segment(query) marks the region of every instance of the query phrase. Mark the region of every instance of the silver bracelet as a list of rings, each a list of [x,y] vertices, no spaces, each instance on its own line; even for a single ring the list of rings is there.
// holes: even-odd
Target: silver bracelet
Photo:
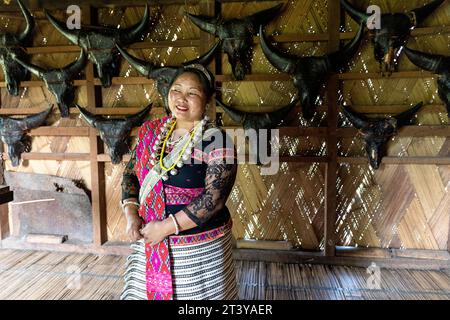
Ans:
[[[171,217],[173,222],[175,226],[176,232],[175,230],[175,235],[178,235],[179,233],[179,227],[176,219],[174,215],[172,214],[168,215]]]
[[[129,205],[130,204],[136,206],[139,210],[140,204],[138,202],[132,201],[126,201],[126,200],[121,203],[122,209],[123,212],[125,210],[125,206]]]

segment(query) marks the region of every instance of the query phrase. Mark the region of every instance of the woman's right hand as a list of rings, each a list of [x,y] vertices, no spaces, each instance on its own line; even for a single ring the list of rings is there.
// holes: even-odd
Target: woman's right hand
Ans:
[[[127,225],[126,229],[126,233],[129,239],[134,242],[142,238],[143,238],[140,232],[141,227],[142,229],[143,224],[143,220],[139,217],[138,212],[135,208],[131,209],[132,208],[126,208]]]

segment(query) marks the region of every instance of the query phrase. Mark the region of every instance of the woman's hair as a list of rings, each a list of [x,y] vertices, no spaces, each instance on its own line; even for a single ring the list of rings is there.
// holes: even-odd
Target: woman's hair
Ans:
[[[213,95],[215,91],[215,81],[213,76],[204,66],[197,64],[190,65],[184,66],[179,68],[172,80],[169,87],[171,87],[177,78],[181,75],[185,73],[191,73],[196,75],[200,82],[204,90],[208,102]]]

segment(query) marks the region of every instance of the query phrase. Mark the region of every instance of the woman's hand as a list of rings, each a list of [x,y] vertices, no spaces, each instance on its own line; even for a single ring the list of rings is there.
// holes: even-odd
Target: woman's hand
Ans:
[[[141,234],[140,233],[140,228],[141,230],[143,224],[143,220],[138,215],[137,211],[135,212],[128,211],[126,212],[127,222],[126,233],[130,240],[134,242],[142,238]]]
[[[143,237],[145,242],[151,245],[156,245],[162,241],[167,237],[175,232],[175,228],[173,224],[166,219],[162,221],[151,221],[145,225],[145,227],[141,229],[141,234]]]

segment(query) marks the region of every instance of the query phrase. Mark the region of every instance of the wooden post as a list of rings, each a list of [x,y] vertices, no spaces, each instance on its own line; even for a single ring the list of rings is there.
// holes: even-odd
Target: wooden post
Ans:
[[[325,252],[325,256],[335,256],[335,250],[336,234],[335,236],[337,209],[337,192],[336,188],[338,163],[337,162],[337,134],[336,136],[338,121],[337,122],[338,108],[337,104],[338,96],[339,82],[338,75],[334,75],[329,78],[327,89],[328,105],[328,131],[327,144],[329,161],[326,165],[325,176],[325,226],[324,230]],[[332,52],[339,49],[340,5],[339,0],[328,1],[328,32],[329,36],[328,45],[328,52]]]
[[[107,241],[106,210],[105,180],[104,163],[98,161],[97,155],[103,153],[102,144],[97,135],[97,130],[94,128],[89,128],[90,154],[91,183],[92,193],[92,207],[93,229],[93,242],[94,246],[100,246]],[[94,66],[92,62],[89,62],[85,70],[86,74],[86,83],[87,99],[88,109],[95,114],[95,108],[97,108],[97,100],[94,79]],[[91,24],[93,20],[97,19],[93,16],[97,14],[97,10],[93,9],[89,6],[82,7],[82,17],[85,19],[84,24]]]
[[[0,189],[0,241],[8,237],[10,233],[9,225],[8,208],[8,202],[13,201],[13,192],[11,191],[10,190],[8,186],[1,186]]]
[[[212,47],[216,41],[215,36],[203,31],[200,31],[200,42],[199,51],[200,55],[204,53]],[[200,2],[199,6],[201,15],[210,16],[215,16],[216,6],[215,0],[208,0]],[[212,118],[210,119],[215,121],[216,117],[216,106],[214,96],[209,103],[208,111],[207,114]],[[215,77],[216,74],[216,63],[214,58],[208,68]]]

